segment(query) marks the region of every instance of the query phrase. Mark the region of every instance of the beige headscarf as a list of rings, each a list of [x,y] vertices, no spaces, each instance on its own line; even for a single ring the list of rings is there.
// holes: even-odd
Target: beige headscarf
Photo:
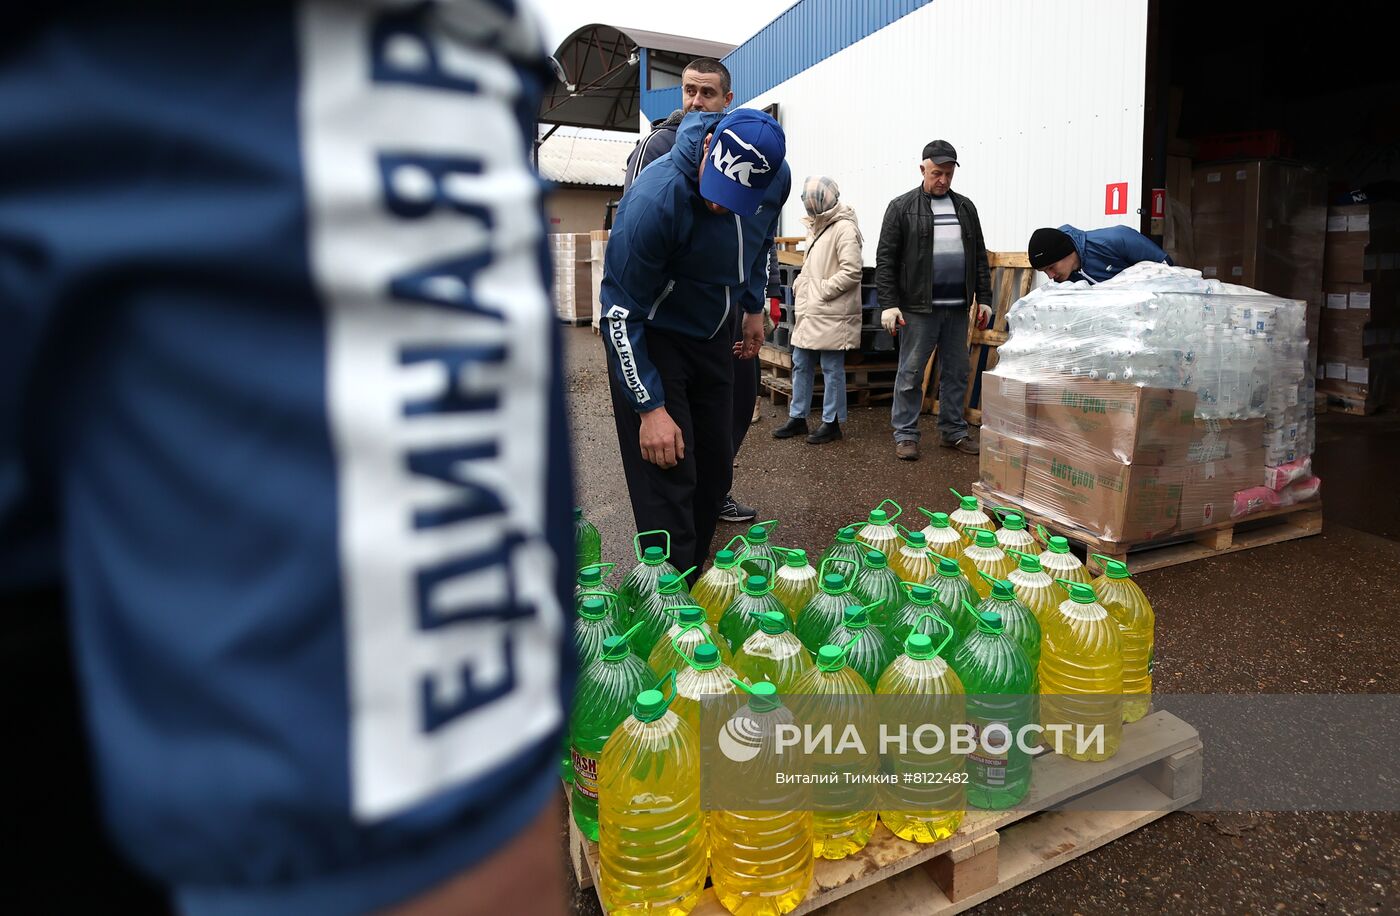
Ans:
[[[822,176],[810,176],[805,179],[801,193],[801,199],[809,215],[815,217],[831,210],[838,204],[840,193],[838,185],[833,179]]]

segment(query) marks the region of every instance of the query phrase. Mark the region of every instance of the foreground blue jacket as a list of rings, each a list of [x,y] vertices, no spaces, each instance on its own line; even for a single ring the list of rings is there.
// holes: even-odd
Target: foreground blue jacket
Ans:
[[[681,123],[673,150],[640,173],[619,206],[608,243],[600,294],[604,333],[613,357],[612,366],[637,411],[651,411],[666,403],[660,377],[647,352],[644,330],[649,327],[704,341],[729,330],[731,314],[736,307],[753,314],[761,311],[772,239],[792,181],[785,162],[769,188],[758,214],[748,219],[733,213],[718,216],[708,210],[698,192],[699,168],[704,139],[725,116],[721,113],[691,112]]]
[[[1072,281],[1084,279],[1092,283],[1098,283],[1115,276],[1125,268],[1142,261],[1148,261],[1175,264],[1162,249],[1141,233],[1126,226],[1118,225],[1096,230],[1081,230],[1069,225],[1061,225],[1060,230],[1070,236],[1080,258],[1081,266],[1068,280]]]

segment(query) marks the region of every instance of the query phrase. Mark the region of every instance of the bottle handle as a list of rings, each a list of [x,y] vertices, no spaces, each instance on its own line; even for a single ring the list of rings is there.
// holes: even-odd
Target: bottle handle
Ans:
[[[993,514],[1004,523],[1007,516],[1014,514],[1020,514],[1014,509],[1006,507],[992,507]]]
[[[914,622],[911,632],[917,632],[921,621],[926,618],[933,620],[942,625],[948,631],[943,640],[934,651],[934,654],[941,656],[943,650],[956,633],[956,629],[947,621],[935,614],[931,613],[923,613]]]
[[[960,503],[966,497],[962,494],[952,487],[948,487],[949,491],[958,499]],[[979,502],[979,508],[980,506],[980,500]]]
[[[638,562],[642,562],[643,556],[643,549],[641,546],[641,539],[646,536],[658,534],[663,535],[665,539],[664,555],[664,559],[669,560],[671,553],[671,537],[670,532],[662,529],[656,529],[647,531],[639,532],[633,538],[634,549]]]
[[[934,522],[934,516],[936,512],[923,507],[916,507],[919,512],[926,516],[931,524]]]
[[[663,708],[668,709],[676,695],[677,670],[673,668],[651,688],[663,692],[664,702]],[[665,691],[661,691],[662,685],[669,684],[670,695],[665,695]]]
[[[620,633],[622,639],[630,643],[631,638],[643,625],[644,621],[638,621],[621,634]]]
[[[741,553],[747,550],[748,544],[743,535],[739,534],[729,540],[722,549],[727,550],[734,554],[737,559]],[[734,545],[736,541],[742,545],[738,550],[734,550]]]
[[[614,593],[602,591],[584,591],[577,594],[576,608],[581,603],[583,599],[592,598],[598,598],[604,601],[606,613],[610,616],[615,613],[617,604],[619,599]]]
[[[896,522],[894,526],[896,530],[901,536],[907,544],[912,533],[909,529]]]
[[[842,590],[835,594],[843,594],[850,590],[853,584],[855,576],[859,573],[860,565],[854,561],[843,557],[829,557],[820,562],[819,577],[824,581],[829,566],[838,563],[842,563],[854,568],[849,576],[842,576],[843,584]]]
[[[1126,561],[1116,560],[1116,558],[1111,557],[1101,554],[1095,553],[1089,555],[1093,558],[1099,561],[1100,566],[1106,573],[1108,562],[1119,562],[1127,569]],[[1132,578],[1130,570],[1128,578]]]
[[[901,516],[903,511],[902,507],[895,501],[891,498],[884,498],[875,508],[878,510],[888,503],[894,506],[896,510],[894,514],[887,517],[890,523]]]
[[[772,582],[776,569],[776,564],[771,558],[765,557],[755,557],[745,561],[746,563],[757,564],[767,564],[769,570],[767,578],[771,589]]]
[[[1041,541],[1048,549],[1049,546],[1049,536],[1047,531],[1043,524],[1038,523],[1035,527],[1035,530]]]
[[[698,567],[692,567],[689,569],[678,573],[678,578],[684,581],[690,575],[698,569]],[[686,586],[688,592],[688,585],[687,587]]]
[[[686,604],[684,605],[678,605],[664,609],[664,613],[676,620],[679,624],[681,616],[679,612],[685,609],[692,609],[701,611],[703,616],[705,612],[703,607],[693,604]],[[687,625],[683,624],[681,629],[690,629],[703,627],[707,625],[707,621],[703,617],[700,621]]]
[[[771,519],[763,522],[757,522],[749,527],[764,527],[767,533],[771,534],[771,531],[779,525],[779,520],[775,519]]]
[[[600,578],[604,579],[611,574],[612,570],[616,567],[616,563],[600,563],[596,564],[591,564],[580,568],[578,571],[581,574],[586,571],[596,569],[600,571]]]

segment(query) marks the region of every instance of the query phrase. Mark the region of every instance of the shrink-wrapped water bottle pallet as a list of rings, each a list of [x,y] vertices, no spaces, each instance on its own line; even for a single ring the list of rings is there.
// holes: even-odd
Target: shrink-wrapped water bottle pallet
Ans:
[[[1031,790],[1018,808],[1006,811],[969,810],[957,833],[944,841],[923,845],[898,839],[881,824],[863,851],[838,861],[817,860],[811,891],[793,912],[797,916],[819,910],[831,916],[870,916],[875,913],[902,916],[942,916],[963,911],[1183,807],[1201,797],[1202,745],[1197,729],[1162,709],[1124,727],[1119,753],[1105,762],[1083,762],[1048,753],[1034,760]],[[570,818],[570,852],[579,886],[597,888],[598,845],[583,838]],[[720,916],[726,912],[709,887],[693,912],[699,916]]]
[[[1323,522],[1321,498],[1317,498],[1288,507],[1265,510],[1243,517],[1149,541],[1108,541],[1057,516],[1041,513],[979,482],[972,485],[971,492],[987,505],[1011,508],[1023,514],[1031,525],[1043,525],[1053,534],[1063,535],[1095,575],[1102,571],[1092,555],[1097,553],[1126,562],[1134,572],[1142,572],[1220,556],[1257,547],[1280,543],[1321,533]]]

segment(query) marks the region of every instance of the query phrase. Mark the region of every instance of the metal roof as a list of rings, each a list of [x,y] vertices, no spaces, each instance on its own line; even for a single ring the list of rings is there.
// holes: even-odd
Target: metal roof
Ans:
[[[538,149],[538,164],[540,175],[547,180],[561,185],[585,185],[621,189],[627,159],[635,143],[631,140],[615,140],[556,133],[543,142]]]
[[[645,49],[698,57],[722,58],[735,48],[730,44],[598,23],[580,27],[560,44],[554,55],[562,67],[566,82],[554,84],[543,100],[540,111],[540,121],[548,124],[638,132],[641,88],[640,50]]]

